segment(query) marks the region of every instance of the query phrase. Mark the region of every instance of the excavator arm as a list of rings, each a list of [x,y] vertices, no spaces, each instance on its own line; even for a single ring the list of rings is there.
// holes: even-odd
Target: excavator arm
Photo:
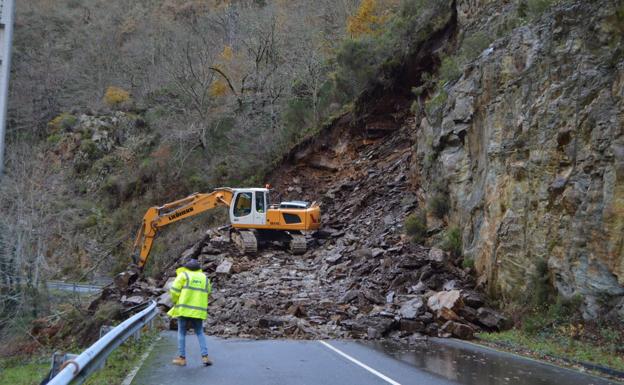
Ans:
[[[141,269],[145,266],[154,240],[160,228],[183,219],[196,215],[220,206],[230,206],[234,192],[228,188],[220,188],[210,193],[196,193],[184,198],[164,205],[160,207],[156,206],[149,208],[144,216],[142,224],[138,231],[134,244],[135,254],[137,249],[140,248],[138,259],[135,255],[135,261]]]

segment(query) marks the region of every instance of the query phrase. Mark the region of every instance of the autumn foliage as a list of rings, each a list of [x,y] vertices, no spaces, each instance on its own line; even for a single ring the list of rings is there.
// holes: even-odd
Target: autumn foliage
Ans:
[[[104,96],[104,100],[107,105],[111,106],[116,106],[129,100],[130,96],[129,92],[121,88],[113,86],[107,88]]]
[[[353,37],[357,37],[363,35],[371,34],[378,30],[380,25],[383,24],[384,17],[380,16],[380,5],[378,0],[363,0],[360,5],[355,15],[349,17],[347,24],[347,30],[351,35]]]

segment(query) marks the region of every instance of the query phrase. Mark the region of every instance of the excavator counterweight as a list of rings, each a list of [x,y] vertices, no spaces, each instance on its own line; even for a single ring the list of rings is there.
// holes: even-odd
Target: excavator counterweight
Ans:
[[[219,188],[210,193],[196,193],[184,198],[164,205],[149,208],[145,214],[134,243],[135,251],[139,249],[138,255],[134,258],[140,269],[145,266],[155,238],[160,228],[183,219],[202,213],[220,206],[229,207],[229,217],[232,228],[232,239],[243,253],[251,254],[257,252],[258,236],[262,234],[279,233],[282,239],[288,239],[290,250],[295,254],[303,254],[306,250],[306,241],[301,232],[315,230],[320,227],[320,206],[314,202],[310,204],[302,201],[285,202],[278,204],[270,204],[268,188]]]

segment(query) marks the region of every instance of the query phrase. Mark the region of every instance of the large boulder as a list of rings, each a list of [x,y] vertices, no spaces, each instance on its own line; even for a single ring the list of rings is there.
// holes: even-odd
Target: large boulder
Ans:
[[[439,311],[444,308],[456,311],[462,306],[461,294],[460,290],[451,290],[449,291],[444,291],[438,292],[429,297],[427,302],[427,306],[435,313]]]
[[[448,321],[439,329],[440,336],[444,337],[448,337],[450,335],[454,336],[461,339],[472,339],[474,336],[474,332],[473,328],[467,325],[460,323],[452,321]]]
[[[490,308],[482,307],[477,310],[477,319],[480,324],[488,328],[493,329],[500,330],[505,329],[508,325],[508,319],[498,312]]]
[[[416,296],[418,297],[413,298],[402,304],[399,310],[399,314],[402,318],[409,319],[415,319],[421,314],[425,312],[425,308],[423,300],[421,296]]]
[[[216,273],[221,274],[227,275],[231,273],[233,263],[229,260],[226,259],[218,265],[216,269]]]
[[[129,270],[120,273],[116,275],[113,281],[115,286],[119,291],[124,292],[137,280],[139,276],[137,272],[133,270]]]

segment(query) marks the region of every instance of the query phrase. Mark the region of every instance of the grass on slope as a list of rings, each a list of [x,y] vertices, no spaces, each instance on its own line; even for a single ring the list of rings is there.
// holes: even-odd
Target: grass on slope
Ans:
[[[104,368],[92,375],[85,384],[90,385],[114,385],[121,384],[130,371],[138,364],[141,357],[154,342],[158,332],[152,332],[142,337],[137,343],[132,338],[115,350],[109,357]],[[47,374],[50,368],[51,354],[48,356],[41,356],[34,358],[15,358],[0,360],[0,385],[38,385]]]
[[[152,332],[143,336],[136,344],[133,339],[129,340],[113,352],[107,361],[105,367],[90,377],[85,383],[87,385],[117,385],[122,383],[125,378],[136,365],[138,365],[141,357],[155,341],[157,337],[157,332]]]
[[[496,333],[482,333],[478,334],[478,338],[483,341],[491,343],[498,347],[535,358],[550,360],[549,358],[560,358],[577,362],[583,362],[610,368],[620,371],[624,371],[624,355],[616,353],[610,344],[598,344],[577,340],[573,338],[560,335],[554,336],[532,335],[524,332],[518,329],[513,329],[508,331]]]
[[[50,357],[38,357],[36,358],[23,358],[17,359],[15,358],[0,360],[0,385],[38,385],[48,372],[50,368]]]

